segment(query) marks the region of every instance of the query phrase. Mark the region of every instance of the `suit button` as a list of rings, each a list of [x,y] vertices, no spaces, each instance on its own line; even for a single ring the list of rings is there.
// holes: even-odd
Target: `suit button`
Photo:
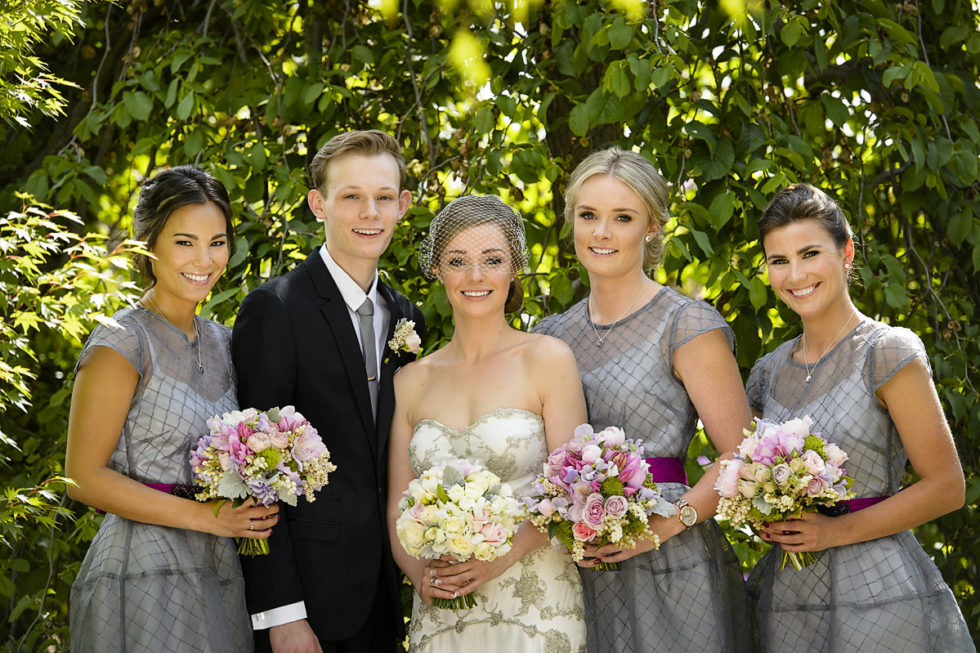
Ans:
[[[378,486],[377,491],[379,496],[382,496],[383,494],[383,488],[380,486]]]

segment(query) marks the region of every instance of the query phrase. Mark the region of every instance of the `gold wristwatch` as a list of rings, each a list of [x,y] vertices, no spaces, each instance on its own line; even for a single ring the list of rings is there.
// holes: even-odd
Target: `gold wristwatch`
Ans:
[[[677,507],[679,519],[686,530],[697,524],[698,516],[697,510],[684,499],[682,498],[677,500],[674,504]]]

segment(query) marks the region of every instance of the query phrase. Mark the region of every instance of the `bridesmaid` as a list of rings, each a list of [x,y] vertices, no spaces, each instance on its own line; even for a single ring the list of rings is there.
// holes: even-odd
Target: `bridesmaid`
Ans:
[[[739,445],[751,417],[732,349],[735,337],[725,321],[709,304],[691,300],[649,278],[644,271],[659,263],[663,250],[663,228],[667,220],[668,198],[665,181],[646,159],[633,152],[612,148],[589,155],[572,173],[565,195],[565,220],[572,222],[575,252],[588,273],[591,294],[564,313],[544,319],[536,330],[563,339],[575,352],[586,395],[590,421],[597,430],[613,424],[625,429],[628,437],[643,440],[656,479],[666,498],[677,503],[676,517],[651,516],[650,527],[662,544],[656,551],[651,541],[643,541],[634,549],[619,550],[612,545],[590,550],[591,557],[581,562],[590,652],[705,651],[745,652],[749,645],[748,613],[739,562],[713,518],[719,498],[713,489],[718,467],[711,467],[694,487],[688,486],[683,464],[699,418],[720,455],[727,456]],[[591,570],[598,562],[621,562],[620,571]]]
[[[850,512],[836,517],[805,513],[802,519],[769,524],[760,535],[775,546],[755,567],[749,582],[762,648],[766,651],[975,651],[970,635],[953,595],[934,565],[909,530],[964,505],[964,477],[932,379],[926,352],[920,339],[908,329],[889,326],[862,315],[851,302],[847,284],[854,256],[853,234],[840,208],[828,195],[808,184],[795,184],[777,193],[758,222],[772,289],[802,319],[803,333],[760,359],[753,368],[746,388],[755,413],[775,422],[809,414],[814,421],[813,429],[844,449],[851,457],[845,465],[858,498],[848,503]],[[801,571],[779,570],[780,547],[789,552],[816,552],[816,561]],[[899,484],[909,460],[919,480],[899,492]]]
[[[237,409],[234,376],[229,351],[230,329],[195,315],[198,303],[205,299],[228,262],[233,237],[228,193],[214,177],[188,165],[163,171],[143,184],[134,216],[134,237],[146,242],[153,259],[140,255],[138,267],[151,284],[137,305],[115,313],[111,325],[100,325],[90,335],[78,361],[68,426],[66,473],[78,483],[68,491],[72,498],[108,512],[81,565],[70,595],[71,651],[251,651],[251,630],[244,598],[244,586],[232,537],[267,538],[279,507],[223,504],[216,512],[216,502],[200,503],[187,497],[191,475],[188,461],[191,445],[207,431],[206,420],[214,414]]]

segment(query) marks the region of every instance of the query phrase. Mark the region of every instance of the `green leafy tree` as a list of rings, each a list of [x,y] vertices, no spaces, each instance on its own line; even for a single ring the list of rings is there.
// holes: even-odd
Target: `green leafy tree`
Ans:
[[[514,319],[522,328],[586,295],[588,280],[572,255],[561,198],[568,172],[589,152],[614,143],[648,155],[673,184],[667,251],[656,279],[714,303],[735,329],[743,372],[763,353],[800,331],[798,319],[767,290],[755,221],[773,192],[794,180],[815,183],[839,200],[859,234],[855,304],[868,315],[915,330],[926,345],[968,479],[968,503],[980,497],[976,382],[980,357],[975,313],[980,265],[980,120],[980,18],[973,5],[953,1],[769,3],[700,0],[545,2],[267,2],[260,0],[135,0],[123,3],[74,3],[85,26],[74,39],[38,43],[34,57],[80,88],[66,91],[68,111],[60,121],[30,113],[31,131],[12,121],[0,127],[7,155],[0,163],[0,210],[23,211],[18,189],[78,215],[74,234],[103,234],[114,244],[129,230],[132,199],[139,181],[160,167],[192,162],[211,171],[228,186],[239,220],[238,253],[202,312],[229,323],[247,290],[292,266],[321,241],[320,228],[305,206],[306,166],[319,145],[339,131],[370,126],[389,130],[405,145],[415,202],[381,264],[387,280],[419,302],[431,328],[425,346],[431,351],[452,333],[445,293],[418,272],[413,250],[436,210],[459,193],[498,193],[526,216],[532,258],[525,311]],[[961,510],[915,530],[949,581],[975,634],[980,632],[980,599],[976,596],[978,519],[974,511]],[[34,407],[2,428],[20,446],[40,430],[38,414],[64,425],[66,388],[56,374],[70,371],[78,347],[74,335],[20,329],[26,347],[51,359],[21,364],[34,376]],[[79,560],[96,522],[82,511],[74,532],[50,531],[65,559]],[[39,439],[38,454],[52,466],[63,456],[64,432]],[[760,554],[760,546],[738,532],[730,533],[747,566]],[[65,615],[64,591],[48,601],[57,604],[54,621]],[[692,445],[691,454],[711,453],[703,436]],[[22,474],[30,462],[11,457],[10,469]],[[47,563],[37,554],[25,558],[34,569]],[[53,256],[43,266],[52,271],[64,260]],[[73,572],[67,561],[60,572],[66,584]],[[40,479],[3,486],[30,487]]]

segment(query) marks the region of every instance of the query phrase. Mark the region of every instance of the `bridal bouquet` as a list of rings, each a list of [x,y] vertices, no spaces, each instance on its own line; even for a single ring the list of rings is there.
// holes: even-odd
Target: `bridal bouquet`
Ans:
[[[329,453],[317,431],[292,405],[262,412],[252,408],[227,413],[208,419],[209,434],[200,438],[191,453],[190,462],[196,483],[200,488],[195,497],[200,500],[219,499],[232,500],[237,507],[250,496],[266,507],[278,499],[294,507],[300,494],[311,502],[315,500],[314,492],[328,483],[328,473],[336,470],[336,466],[330,462]],[[268,541],[240,538],[238,542],[238,552],[247,555],[269,554]]]
[[[411,481],[399,503],[402,513],[396,523],[396,534],[405,551],[415,558],[435,559],[448,554],[460,563],[472,557],[482,561],[490,561],[509,552],[520,515],[519,507],[510,490],[495,474],[465,460],[454,460],[431,468],[418,478]],[[475,606],[476,602],[471,593],[452,599],[434,599],[433,604],[441,608],[461,609]]]
[[[823,439],[819,434],[811,433],[812,418],[805,416],[781,423],[756,420],[754,432],[745,430],[745,437],[732,459],[720,461],[720,471],[715,488],[721,496],[717,512],[718,516],[729,518],[733,526],[749,523],[757,530],[765,523],[799,518],[802,513],[831,508],[839,502],[856,496],[848,490],[854,479],[847,477],[842,466],[849,458],[838,446]],[[789,553],[784,551],[780,568],[784,568],[788,562],[798,571],[814,560],[811,552]]]
[[[543,474],[532,484],[532,494],[523,500],[529,512],[528,520],[551,538],[556,538],[570,550],[575,561],[583,559],[585,544],[601,546],[611,542],[632,549],[640,538],[652,539],[659,548],[659,538],[648,529],[648,518],[653,514],[669,517],[676,514],[676,507],[662,498],[649,472],[648,463],[644,460],[642,443],[627,439],[621,428],[609,427],[596,434],[590,425],[584,424],[576,428],[573,438],[550,454],[543,467]],[[594,569],[617,569],[619,563],[599,563]]]

